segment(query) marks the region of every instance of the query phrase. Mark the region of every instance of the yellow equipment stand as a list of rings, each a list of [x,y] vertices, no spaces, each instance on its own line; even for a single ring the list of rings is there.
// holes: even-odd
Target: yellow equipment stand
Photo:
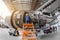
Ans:
[[[34,28],[34,25],[32,24],[23,24],[23,29],[22,40],[37,40]]]

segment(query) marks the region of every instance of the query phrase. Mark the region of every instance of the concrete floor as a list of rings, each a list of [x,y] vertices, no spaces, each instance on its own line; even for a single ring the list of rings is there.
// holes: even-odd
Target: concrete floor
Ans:
[[[57,32],[46,35],[44,35],[39,38],[38,39],[38,40],[42,39],[40,40],[60,40],[60,28],[58,28]]]
[[[10,36],[8,32],[10,30],[5,28],[3,29],[0,28],[0,40],[22,40],[18,37]],[[60,40],[60,29],[59,31],[60,27],[56,33],[49,34],[41,37],[42,38],[37,40]],[[40,38],[40,37],[39,36],[39,38]]]

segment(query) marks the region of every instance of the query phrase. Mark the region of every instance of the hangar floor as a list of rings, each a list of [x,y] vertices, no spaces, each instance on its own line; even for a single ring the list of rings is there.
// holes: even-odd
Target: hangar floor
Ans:
[[[5,28],[4,29],[0,28],[0,40],[20,40],[20,38],[18,37],[10,36],[8,32],[10,30]],[[50,34],[42,36],[41,39],[38,38],[38,40],[56,40],[60,40],[60,29],[59,31],[60,28],[57,29],[59,30],[55,33]]]

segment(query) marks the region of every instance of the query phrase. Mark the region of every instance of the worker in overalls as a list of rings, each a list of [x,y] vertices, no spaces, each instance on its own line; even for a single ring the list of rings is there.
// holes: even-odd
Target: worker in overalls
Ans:
[[[27,13],[25,17],[25,23],[30,23],[31,19],[28,13]]]

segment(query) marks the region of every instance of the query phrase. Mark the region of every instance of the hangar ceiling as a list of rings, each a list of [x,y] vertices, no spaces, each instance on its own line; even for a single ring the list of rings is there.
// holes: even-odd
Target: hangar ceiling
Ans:
[[[49,0],[3,0],[6,4],[11,10],[17,9],[22,10],[27,10],[27,11],[31,10],[35,10],[41,6]]]

